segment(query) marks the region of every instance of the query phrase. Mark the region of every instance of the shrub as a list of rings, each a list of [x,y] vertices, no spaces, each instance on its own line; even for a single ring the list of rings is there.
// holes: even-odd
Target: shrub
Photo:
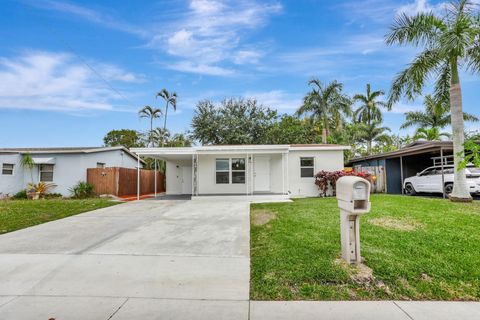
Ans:
[[[340,171],[335,171],[331,172],[327,171],[322,171],[318,172],[315,176],[315,183],[318,187],[320,191],[320,195],[325,197],[330,190],[334,197],[336,193],[336,183],[338,179],[344,176],[357,176],[366,179],[371,182],[371,178],[372,178],[371,174],[367,173],[360,172],[354,171],[347,171],[344,170]]]
[[[86,182],[81,181],[76,184],[76,185],[69,189],[69,190],[72,194],[73,199],[74,198],[81,199],[93,197],[95,196],[94,190],[94,186],[93,185]]]
[[[62,194],[58,193],[48,193],[43,195],[44,199],[53,199],[62,198],[63,196]]]
[[[16,200],[27,199],[27,191],[24,189],[23,189],[12,196],[11,199]]]

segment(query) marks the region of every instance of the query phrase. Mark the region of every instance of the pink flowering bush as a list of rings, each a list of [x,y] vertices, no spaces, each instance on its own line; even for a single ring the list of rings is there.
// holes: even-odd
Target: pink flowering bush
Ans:
[[[372,176],[371,174],[361,172],[340,170],[342,171],[335,171],[331,172],[327,171],[322,171],[318,172],[315,176],[315,183],[319,189],[320,195],[324,197],[327,196],[328,192],[331,191],[331,195],[335,197],[336,191],[336,183],[338,179],[344,176],[357,176],[366,179],[371,182]]]

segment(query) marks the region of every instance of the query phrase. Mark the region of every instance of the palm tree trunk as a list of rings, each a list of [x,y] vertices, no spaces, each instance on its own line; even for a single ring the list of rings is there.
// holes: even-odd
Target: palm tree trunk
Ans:
[[[454,163],[454,183],[453,190],[450,196],[450,200],[459,202],[472,201],[472,198],[467,187],[465,169],[458,170],[458,165],[464,158],[464,123],[462,105],[461,87],[459,78],[457,61],[453,61],[451,66],[452,72],[450,93],[451,122],[453,137]]]
[[[149,140],[148,138],[149,142],[149,146],[153,147],[153,135],[152,137],[153,131],[153,116],[151,116],[150,119],[150,125]]]
[[[167,102],[165,110],[164,125],[164,130],[162,142],[162,147],[163,147],[165,143],[166,131],[167,116],[168,112],[168,102]]]
[[[368,140],[367,143],[367,154],[369,155],[371,154],[372,144],[372,140]]]

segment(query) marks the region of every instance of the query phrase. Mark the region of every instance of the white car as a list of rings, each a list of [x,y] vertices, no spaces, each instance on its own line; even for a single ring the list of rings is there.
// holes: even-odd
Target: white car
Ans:
[[[451,165],[444,167],[444,180],[442,186],[442,168],[438,166],[429,167],[416,175],[405,179],[404,184],[404,190],[407,195],[414,195],[421,192],[432,193],[443,193],[444,190],[447,195],[453,191],[454,171],[454,167]],[[480,169],[473,166],[467,166],[466,170],[467,184],[470,193],[480,193]]]

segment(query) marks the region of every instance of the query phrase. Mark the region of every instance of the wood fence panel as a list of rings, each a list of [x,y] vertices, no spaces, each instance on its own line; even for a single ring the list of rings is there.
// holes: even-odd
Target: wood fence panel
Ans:
[[[118,196],[133,195],[137,194],[137,170],[135,169],[116,167],[112,167],[110,168],[93,168],[87,169],[87,182],[94,185],[95,194],[110,194]],[[155,172],[151,170],[142,170],[140,172],[140,194],[150,194],[155,192]],[[165,178],[163,174],[157,171],[157,193],[165,192],[164,180]]]
[[[385,168],[382,166],[370,166],[366,167],[362,167],[355,170],[370,174],[376,177],[372,185],[372,192],[377,193],[382,193],[386,192],[386,177]]]

